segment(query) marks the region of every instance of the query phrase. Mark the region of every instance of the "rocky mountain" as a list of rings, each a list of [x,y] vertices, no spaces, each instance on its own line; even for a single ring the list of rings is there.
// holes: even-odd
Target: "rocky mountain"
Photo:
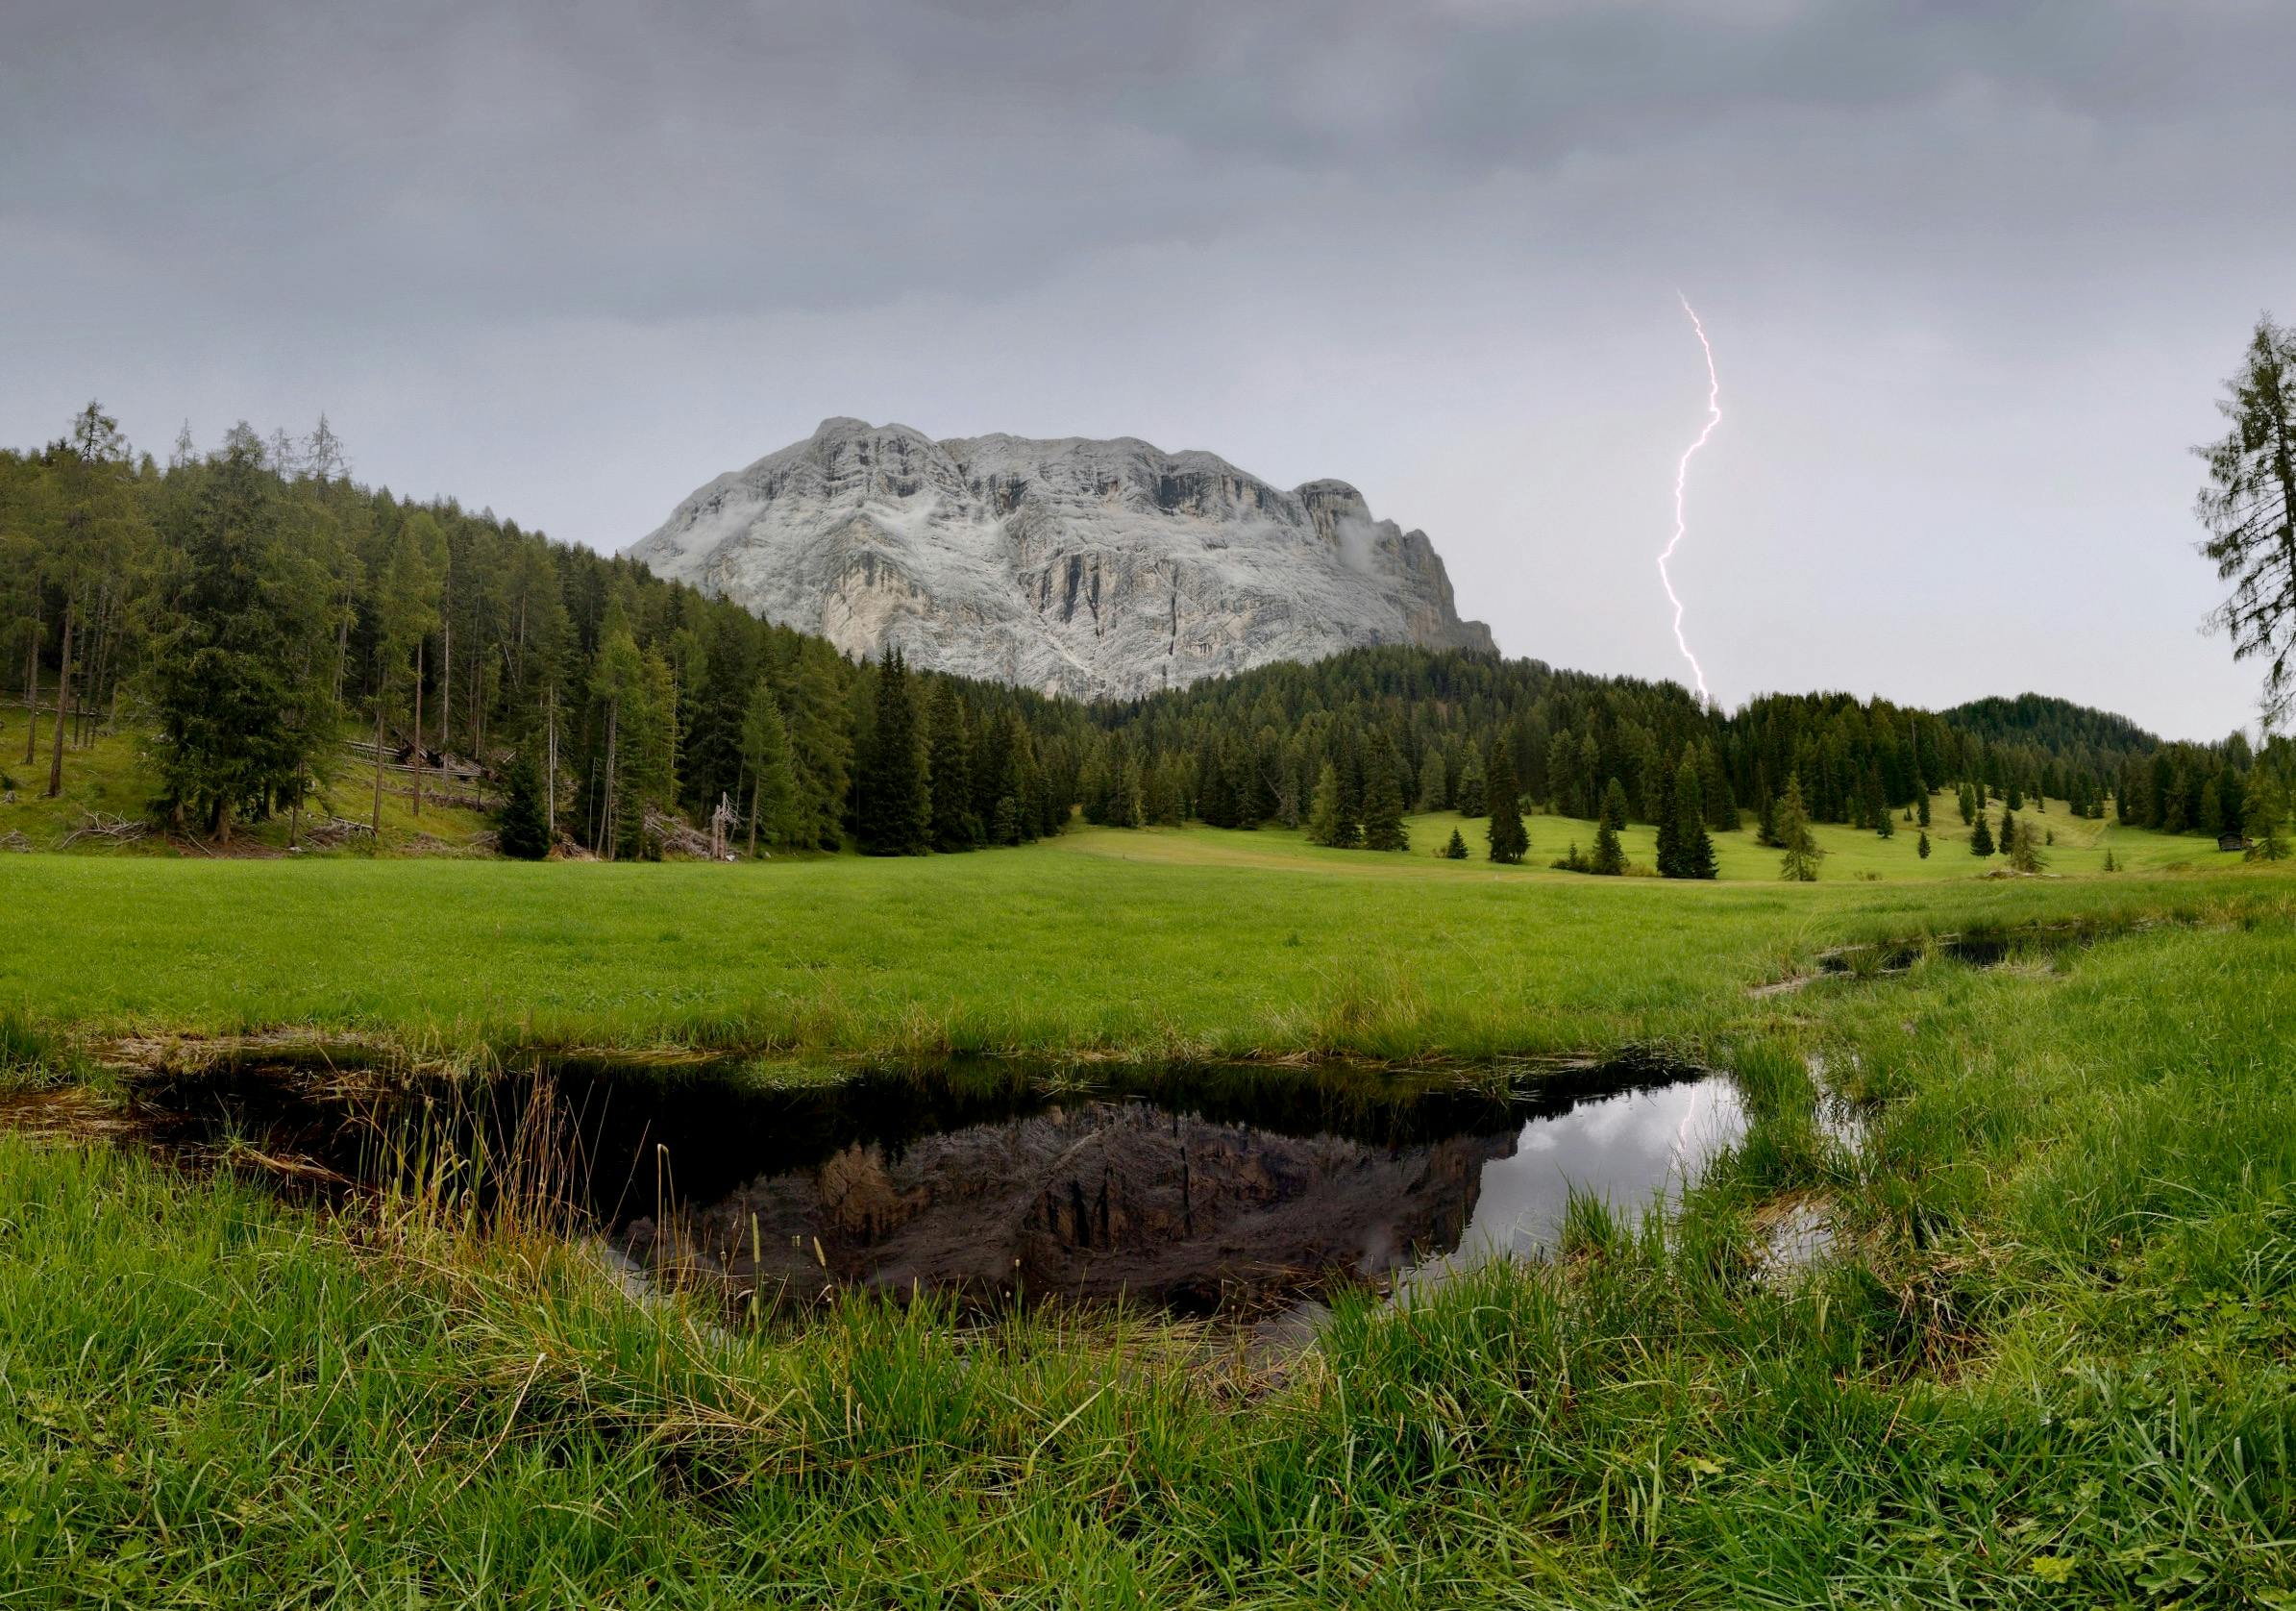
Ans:
[[[1034,440],[1000,435],[935,441],[907,427],[829,418],[810,437],[702,486],[630,552],[652,569],[865,655],[899,648],[919,665],[1074,697],[1134,697],[1276,660],[1309,660],[1363,644],[1494,649],[1487,625],[1459,619],[1445,569],[1424,533],[1373,519],[1357,490],[1333,480],[1280,490],[1204,452],[1167,453],[1135,438]]]

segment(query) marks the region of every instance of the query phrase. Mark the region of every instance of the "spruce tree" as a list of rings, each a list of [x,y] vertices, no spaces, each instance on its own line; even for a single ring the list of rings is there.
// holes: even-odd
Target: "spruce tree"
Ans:
[[[1917,854],[1919,858],[1925,860],[1932,855],[1932,845],[1925,829],[1919,832],[1917,843]]]
[[[1427,748],[1421,766],[1416,809],[1422,814],[1437,812],[1447,807],[1449,801],[1447,778],[1444,755],[1441,749],[1431,744]]]
[[[1715,880],[1718,872],[1714,846],[1707,830],[1702,798],[1703,783],[1694,753],[1686,752],[1674,787],[1675,832],[1674,837],[1675,868],[1668,876],[1695,880]]]
[[[1486,782],[1491,820],[1487,831],[1490,860],[1509,864],[1520,863],[1529,847],[1528,835],[1519,813],[1511,746],[1503,731],[1494,741]]]
[[[1652,803],[1651,814],[1655,822],[1655,858],[1657,870],[1663,878],[1685,877],[1676,803],[1677,786],[1675,774],[1662,763],[1652,762],[1658,778],[1656,798]]]
[[[1995,846],[1997,854],[2009,855],[2013,854],[2016,833],[2019,826],[2012,812],[2005,806],[2000,826],[1995,835]]]
[[[1924,830],[1932,824],[1931,807],[1929,791],[1923,787],[1916,796],[1916,821],[1919,827]]]
[[[2047,859],[2042,851],[2041,835],[2031,822],[2024,822],[2008,830],[2009,845],[2008,852],[2012,866],[2019,873],[2037,874],[2045,868]]]
[[[1321,764],[1307,821],[1307,833],[1311,843],[1338,849],[1349,840],[1344,833],[1339,806],[1339,784],[1336,766],[1328,759]]]
[[[1453,828],[1443,853],[1446,859],[1457,860],[1466,860],[1469,856],[1469,849],[1458,829]]]
[[[1775,831],[1784,849],[1781,864],[1781,878],[1792,881],[1815,881],[1818,876],[1818,866],[1826,852],[1816,844],[1797,774],[1790,778],[1787,794],[1779,804],[1775,815]]]
[[[1965,826],[1974,826],[1978,811],[1978,803],[1971,783],[1965,781],[1959,785],[1957,796],[1958,810]]]
[[[499,852],[508,858],[531,860],[545,859],[550,850],[540,781],[540,770],[530,744],[512,760],[505,799],[497,818],[497,839]]]
[[[1972,826],[1969,846],[1972,855],[1982,857],[1988,857],[1994,854],[1995,846],[1987,816],[1981,811]]]
[[[161,808],[228,842],[234,819],[267,816],[273,805],[299,804],[312,773],[332,753],[336,708],[326,681],[312,670],[328,632],[328,579],[285,531],[275,481],[247,451],[235,449],[215,460],[175,524],[180,558],[163,576],[152,668]],[[60,769],[63,717],[59,709],[56,764]]]
[[[926,755],[907,668],[901,653],[895,649],[879,662],[876,673],[874,723],[855,773],[855,813],[860,846],[865,854],[880,855],[922,855],[928,849],[931,810]]]
[[[1409,838],[1403,822],[1403,802],[1400,778],[1400,760],[1389,740],[1383,734],[1372,749],[1367,764],[1364,814],[1364,844],[1372,851],[1407,851]]]
[[[981,837],[981,825],[973,805],[971,740],[965,710],[953,681],[943,679],[938,682],[931,703],[931,722],[928,747],[930,836],[934,848],[945,853],[972,850]],[[1137,814],[1119,807],[1105,819],[1119,827],[1137,827]],[[1121,786],[1123,767],[1119,760],[1117,783]]]
[[[771,683],[762,677],[754,684],[743,719],[741,734],[741,763],[750,782],[748,850],[753,856],[760,837],[770,847],[782,848],[804,844],[811,836],[803,812],[801,790],[792,760],[786,725]]]
[[[2250,842],[2247,858],[2259,861],[2279,861],[2290,854],[2284,830],[2288,814],[2286,791],[2278,777],[2261,767],[2253,777],[2244,798],[2244,830]]]
[[[1598,876],[1621,876],[1625,869],[1625,858],[1617,831],[1606,821],[1599,821],[1597,827],[1592,855],[1587,870]]]
[[[1453,806],[1463,817],[1477,818],[1488,813],[1487,778],[1482,760],[1475,747],[1470,745],[1453,791]]]
[[[1624,788],[1619,779],[1614,775],[1608,781],[1601,800],[1600,820],[1616,830],[1623,830],[1628,821],[1628,804]]]

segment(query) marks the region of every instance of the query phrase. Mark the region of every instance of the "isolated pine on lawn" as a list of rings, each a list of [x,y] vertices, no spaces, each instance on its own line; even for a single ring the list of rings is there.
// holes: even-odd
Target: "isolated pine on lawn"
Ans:
[[[2013,855],[2016,835],[2019,826],[2012,810],[2005,807],[2000,827],[1995,836],[1995,845],[1997,853],[2004,855]]]
[[[1454,827],[1442,854],[1446,859],[1457,860],[1469,859],[1469,848],[1459,830]]]
[[[1775,814],[1775,832],[1785,850],[1781,864],[1781,878],[1792,881],[1815,881],[1818,876],[1818,866],[1825,854],[1815,839],[1797,774],[1790,778],[1786,795],[1779,803]]]
[[[1925,785],[1917,795],[1916,806],[1916,821],[1919,827],[1925,830],[1931,823],[1931,808],[1929,793]]]
[[[1617,832],[1606,821],[1598,824],[1593,851],[1587,870],[1601,876],[1618,876],[1623,874],[1625,863],[1622,848]]]
[[[1932,855],[1932,845],[1925,830],[1919,832],[1917,843],[1917,855],[1920,859],[1926,860]]]
[[[1987,819],[1984,813],[1980,812],[1973,823],[1969,844],[1971,855],[1987,858],[1994,854],[1995,846]]]
[[[2047,859],[2042,852],[2041,836],[2032,823],[2017,823],[2012,834],[2009,853],[2012,868],[2023,873],[2038,873],[2047,865]]]

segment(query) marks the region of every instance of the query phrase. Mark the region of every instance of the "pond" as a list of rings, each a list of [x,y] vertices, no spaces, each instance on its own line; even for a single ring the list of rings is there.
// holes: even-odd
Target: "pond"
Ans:
[[[1735,1082],[1706,1068],[1641,1055],[1616,1061],[1406,1078],[1374,1070],[1223,1065],[1075,1071],[983,1063],[876,1071],[797,1085],[761,1079],[755,1068],[565,1062],[492,1080],[475,1105],[467,1086],[407,1084],[357,1098],[297,1071],[252,1068],[148,1082],[144,1098],[182,1133],[260,1135],[265,1154],[311,1158],[349,1182],[435,1168],[439,1155],[490,1155],[497,1179],[546,1132],[561,1166],[528,1173],[563,1188],[581,1217],[639,1267],[680,1282],[717,1284],[745,1307],[801,1305],[847,1287],[943,1292],[983,1305],[1049,1298],[1146,1302],[1179,1314],[1271,1313],[1350,1282],[1394,1289],[1497,1256],[1530,1254],[1551,1246],[1574,1191],[1632,1211],[1678,1193],[1745,1125]]]

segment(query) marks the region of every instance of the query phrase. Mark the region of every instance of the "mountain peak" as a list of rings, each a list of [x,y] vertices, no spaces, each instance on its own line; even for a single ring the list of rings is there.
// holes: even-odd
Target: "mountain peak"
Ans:
[[[909,427],[831,416],[809,438],[703,486],[630,552],[652,568],[866,656],[899,648],[918,664],[1078,697],[1131,698],[1274,660],[1310,660],[1354,646],[1393,642],[1492,650],[1489,628],[1458,617],[1447,574],[1426,536],[1373,518],[1359,491],[1342,481],[1315,481],[1286,492],[1205,451],[1166,452],[1139,438],[1027,438],[1000,434],[934,441]]]

